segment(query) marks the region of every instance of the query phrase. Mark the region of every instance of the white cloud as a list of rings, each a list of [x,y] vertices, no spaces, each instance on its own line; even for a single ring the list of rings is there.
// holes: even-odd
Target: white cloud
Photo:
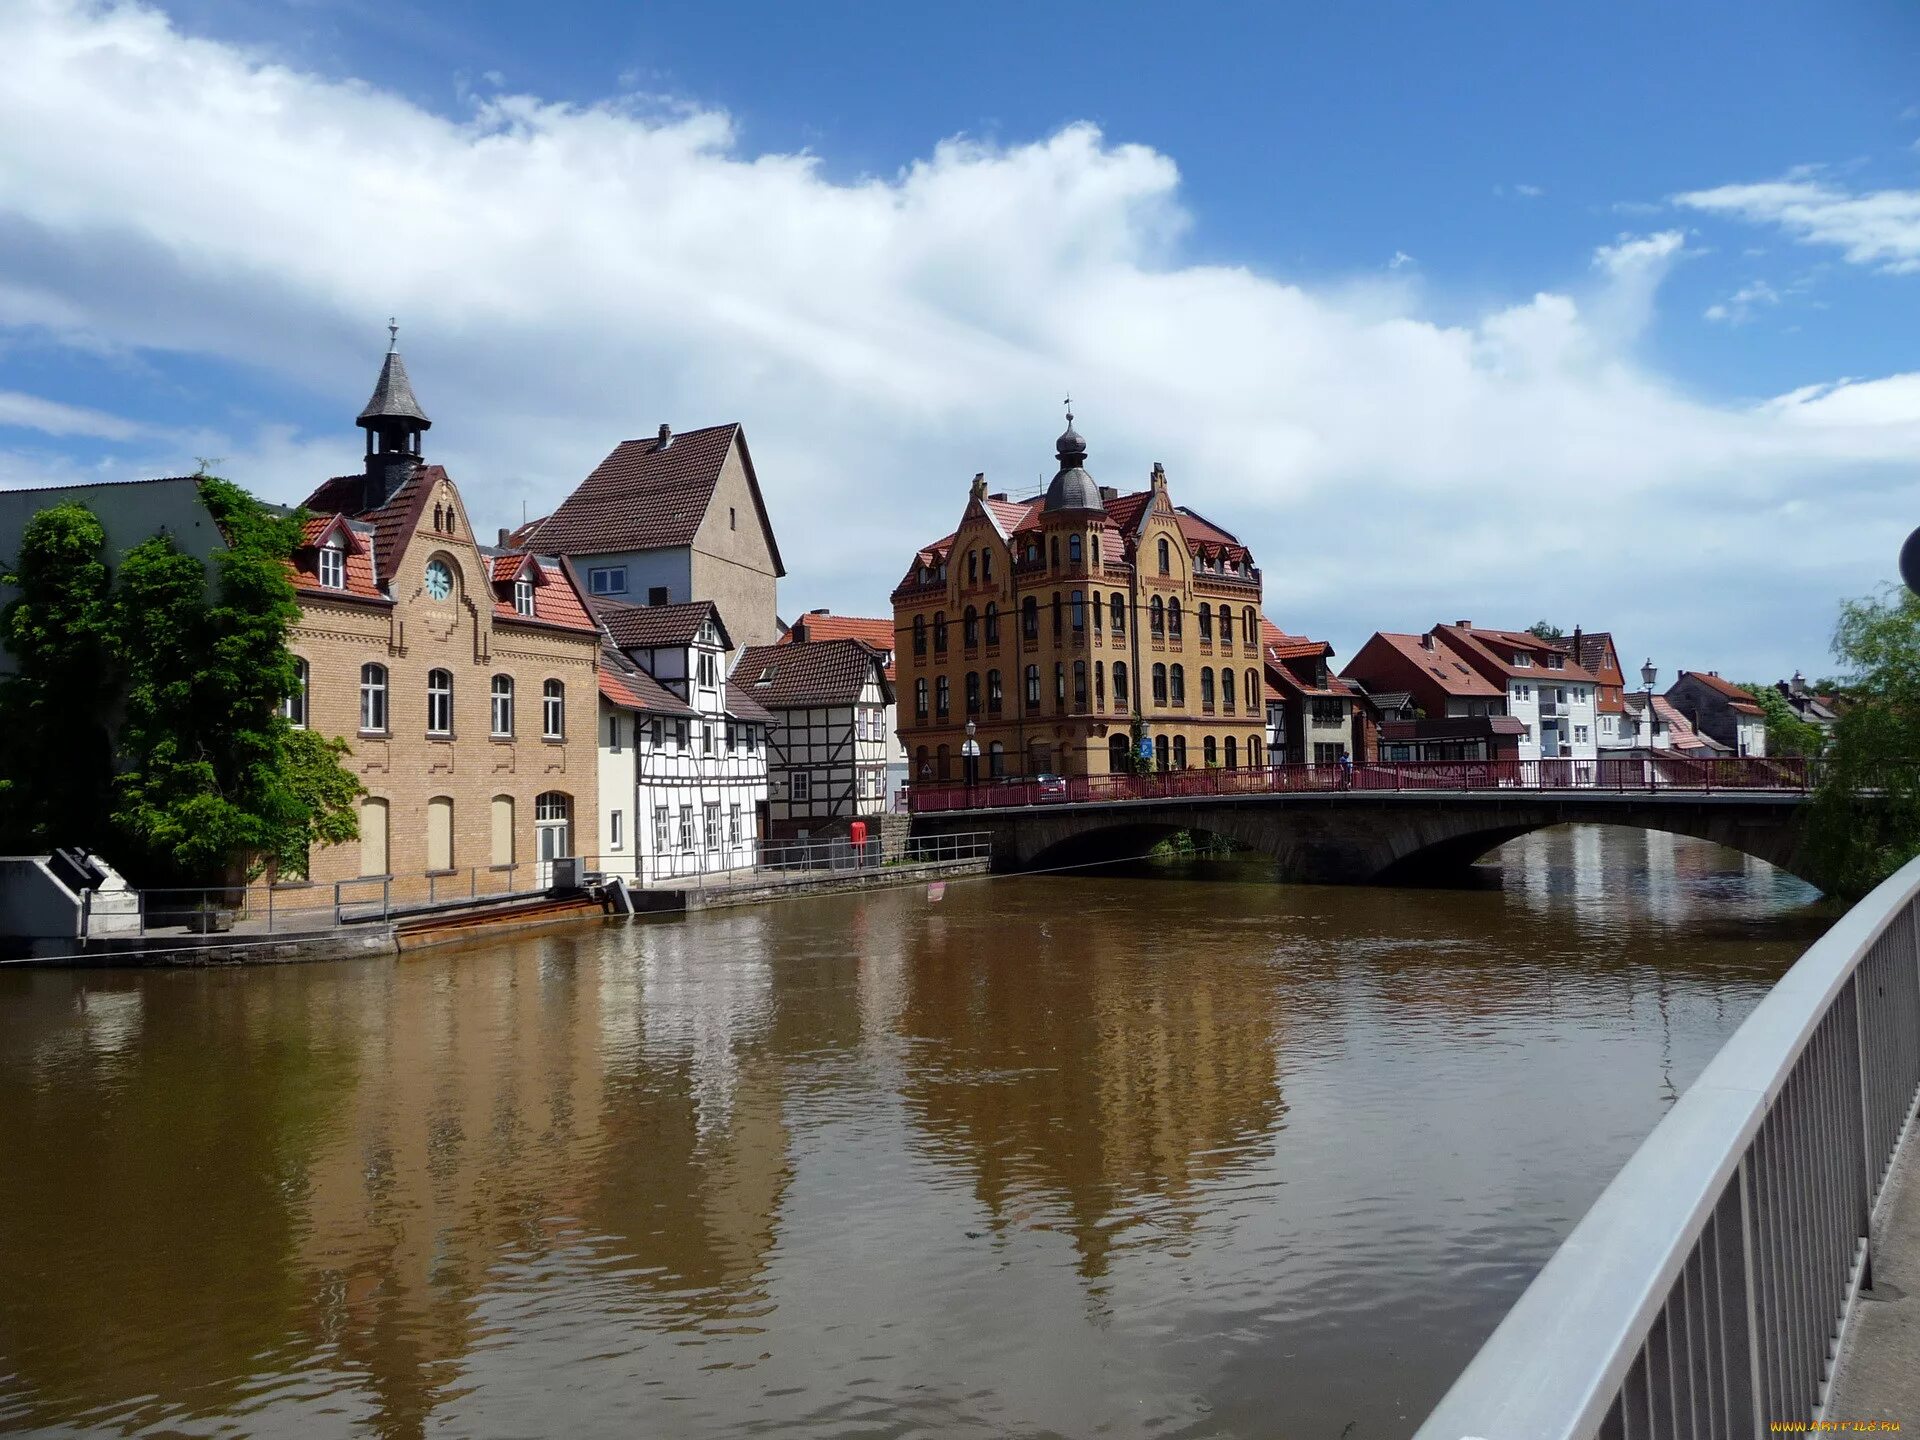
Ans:
[[[1801,243],[1839,248],[1850,262],[1898,273],[1920,272],[1920,190],[1886,190],[1855,193],[1802,168],[1779,180],[1754,184],[1734,184],[1676,195],[1673,203],[1700,211],[1737,217],[1753,223],[1776,226]]]
[[[16,391],[0,390],[0,427],[25,428],[55,437],[82,436],[118,441],[130,439],[145,433],[145,426],[96,410],[70,405]]]
[[[1546,192],[1542,187],[1529,184],[1518,183],[1513,186],[1515,194],[1527,198],[1538,198],[1544,196]]]
[[[1637,353],[1665,274],[1689,252],[1680,230],[1619,238],[1532,299],[1430,311],[1445,298],[1380,274],[1312,287],[1247,268],[1186,262],[1178,170],[1170,157],[1078,124],[1027,144],[945,140],[899,174],[835,183],[811,156],[745,152],[724,112],[622,97],[584,108],[492,93],[452,120],[365,84],[332,82],[175,29],[153,9],[17,0],[0,8],[0,240],[9,256],[0,320],[112,355],[185,355],[263,371],[329,398],[340,424],[320,435],[188,412],[176,423],[230,432],[148,440],[150,474],[220,453],[226,473],[282,500],[358,462],[352,419],[371,383],[391,311],[433,426],[428,447],[461,481],[477,524],[510,524],[550,506],[619,439],[735,418],[746,422],[790,571],[781,604],[879,613],[914,546],[951,528],[975,470],[1018,492],[1050,475],[1059,399],[1070,388],[1101,481],[1133,488],[1163,459],[1181,500],[1244,534],[1264,561],[1271,612],[1351,650],[1373,628],[1410,628],[1453,616],[1607,626],[1670,665],[1817,664],[1833,601],[1888,574],[1912,507],[1884,480],[1920,450],[1920,381],[1861,382],[1761,404],[1708,404],[1646,366]]]
[[[1396,250],[1388,263],[1388,270],[1398,270],[1416,263],[1415,258],[1403,250]]]
[[[1709,306],[1704,313],[1705,319],[1737,326],[1751,319],[1756,307],[1776,305],[1780,302],[1780,294],[1764,280],[1755,280],[1741,287],[1725,300]]]

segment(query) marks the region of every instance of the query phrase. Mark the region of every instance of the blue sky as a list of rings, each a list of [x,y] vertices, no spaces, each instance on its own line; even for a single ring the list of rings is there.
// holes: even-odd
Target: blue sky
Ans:
[[[1911,356],[1920,313],[1920,9],[1883,0],[1798,5],[1161,7],[976,5],[938,15],[919,7],[260,4],[189,0],[161,10],[25,0],[0,29],[35,75],[0,103],[0,485],[169,471],[202,457],[277,499],[353,462],[351,419],[372,379],[389,310],[475,518],[509,523],[549,505],[619,438],[733,418],[747,425],[791,571],[781,603],[879,614],[914,545],[949,530],[974,469],[1018,491],[1046,472],[1062,392],[1073,387],[1100,479],[1131,488],[1161,458],[1182,498],[1245,536],[1267,569],[1270,614],[1352,652],[1367,633],[1452,619],[1606,627],[1673,667],[1820,671],[1835,600],[1888,579],[1904,531],[1920,521],[1920,376]]]

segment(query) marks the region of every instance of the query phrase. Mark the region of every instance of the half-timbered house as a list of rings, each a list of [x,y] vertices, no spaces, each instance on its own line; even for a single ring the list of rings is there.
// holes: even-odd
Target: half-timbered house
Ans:
[[[752,647],[742,652],[734,672],[735,685],[770,713],[768,836],[777,840],[843,833],[853,820],[880,815],[886,808],[886,777],[891,743],[885,718],[893,697],[881,653],[856,639],[839,639]]]

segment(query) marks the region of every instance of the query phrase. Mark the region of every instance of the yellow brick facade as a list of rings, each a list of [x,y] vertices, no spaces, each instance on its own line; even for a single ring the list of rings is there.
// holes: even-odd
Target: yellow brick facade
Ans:
[[[975,722],[980,780],[1044,773],[1103,776],[1123,767],[1137,717],[1166,768],[1266,764],[1259,573],[1247,558],[1232,572],[1202,559],[1184,534],[1158,465],[1148,491],[1117,506],[1133,516],[1124,530],[1103,510],[1032,511],[1006,530],[1019,505],[988,495],[978,477],[952,541],[924,552],[894,595],[899,725],[913,784],[962,783],[965,723]]]
[[[318,884],[391,874],[395,899],[426,891],[428,872],[439,871],[438,894],[528,889],[540,882],[538,798],[551,793],[567,797],[568,854],[592,849],[598,831],[596,635],[496,616],[488,561],[477,549],[455,486],[442,479],[411,533],[397,543],[386,578],[392,605],[302,594],[302,616],[288,642],[308,666],[306,715],[309,726],[349,742],[348,765],[366,787],[361,840],[313,852],[309,877]],[[362,676],[368,663],[386,667],[385,730],[362,728]],[[452,675],[452,734],[428,733],[428,679],[435,668]],[[492,677],[513,680],[513,735],[496,737],[492,721]],[[543,687],[552,679],[563,685],[564,738],[543,738]],[[427,566],[437,558],[453,573],[452,593],[438,600],[427,591]]]

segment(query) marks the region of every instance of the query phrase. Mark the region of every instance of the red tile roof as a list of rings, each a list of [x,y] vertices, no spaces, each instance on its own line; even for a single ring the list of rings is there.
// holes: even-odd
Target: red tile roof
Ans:
[[[1684,670],[1679,671],[1679,678],[1683,680],[1690,676],[1703,687],[1719,694],[1728,699],[1751,704],[1754,698],[1745,688],[1724,679],[1716,673]]]
[[[305,543],[287,563],[295,590],[303,595],[328,599],[349,599],[387,604],[392,603],[383,593],[374,572],[371,545],[371,527],[338,516],[312,517],[303,527],[303,534],[312,533],[316,541]],[[341,589],[322,585],[318,577],[317,540],[339,525],[352,542],[344,553],[345,587]]]
[[[800,641],[819,641],[848,638],[859,640],[887,657],[893,657],[896,641],[894,623],[888,619],[865,617],[840,616],[829,613],[808,612],[797,619],[776,643],[785,644]],[[895,668],[890,662],[885,668],[890,685],[896,679]]]
[[[1494,684],[1441,644],[1429,651],[1423,644],[1424,636],[1387,632],[1376,632],[1375,637],[1421,671],[1428,682],[1450,695],[1467,698],[1505,697],[1505,688]]]
[[[593,603],[593,611],[619,648],[628,651],[646,649],[680,648],[693,644],[703,624],[711,620],[719,631],[724,646],[730,641],[713,602],[703,600],[663,606],[641,606],[597,598]]]
[[[800,643],[753,646],[743,652],[733,672],[732,682],[761,705],[774,709],[852,704],[857,701],[869,675],[882,670],[880,655],[870,647],[853,638]],[[880,675],[889,699],[892,691]]]
[[[1566,653],[1565,649],[1530,633],[1481,627],[1442,624],[1434,627],[1434,633],[1447,645],[1458,651],[1483,671],[1530,680],[1545,670],[1555,682],[1563,680],[1597,682],[1597,678]],[[1515,652],[1525,652],[1535,662],[1527,667],[1513,664]],[[1550,655],[1563,661],[1559,669],[1549,669],[1543,658]]]
[[[643,670],[616,651],[602,647],[597,667],[599,693],[610,703],[621,708],[644,713],[690,717],[698,715],[695,709],[668,691]]]
[[[496,554],[489,556],[493,583],[493,610],[496,620],[522,624],[536,623],[575,630],[596,631],[598,627],[582,596],[563,567],[542,565],[532,554]],[[533,580],[533,616],[521,615],[514,602],[514,582],[523,571],[530,571],[527,577]]]

